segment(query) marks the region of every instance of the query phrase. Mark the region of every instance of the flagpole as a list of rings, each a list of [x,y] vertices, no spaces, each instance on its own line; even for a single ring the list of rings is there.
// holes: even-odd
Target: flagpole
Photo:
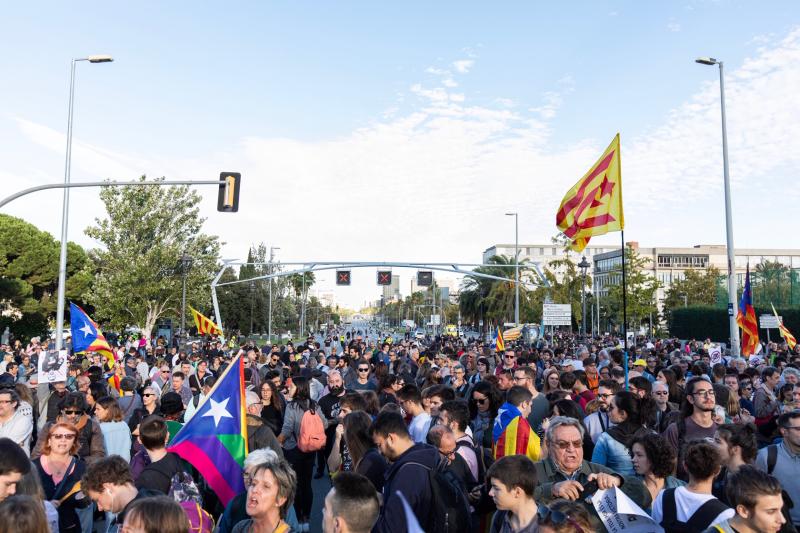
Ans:
[[[623,325],[623,337],[624,355],[623,359],[624,371],[624,381],[625,389],[628,390],[628,354],[627,331],[627,301],[626,278],[625,258],[626,254],[624,234],[624,229],[621,230],[622,258],[622,289]]]

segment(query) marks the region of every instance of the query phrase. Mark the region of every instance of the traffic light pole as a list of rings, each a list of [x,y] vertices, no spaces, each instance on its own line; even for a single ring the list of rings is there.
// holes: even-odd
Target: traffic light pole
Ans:
[[[39,191],[53,189],[62,189],[115,186],[154,186],[177,185],[215,185],[219,187],[221,181],[217,180],[164,180],[162,181],[137,181],[121,182],[107,181],[74,183],[70,182],[64,182],[41,185],[22,190],[5,198],[0,201],[0,208],[20,197]],[[63,348],[63,340],[65,287],[59,284],[56,324],[56,350]],[[61,247],[61,257],[66,258],[67,241],[62,238]]]

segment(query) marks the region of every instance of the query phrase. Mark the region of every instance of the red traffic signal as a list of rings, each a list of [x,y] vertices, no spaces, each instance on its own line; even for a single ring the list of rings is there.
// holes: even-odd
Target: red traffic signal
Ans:
[[[377,271],[377,284],[383,286],[387,286],[391,285],[392,281],[392,271]]]
[[[347,270],[336,270],[336,285],[342,285],[349,286],[351,283],[351,271]]]

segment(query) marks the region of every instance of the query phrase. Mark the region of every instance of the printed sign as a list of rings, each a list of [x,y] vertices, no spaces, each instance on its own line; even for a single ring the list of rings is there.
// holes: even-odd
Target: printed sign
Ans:
[[[616,487],[612,489],[599,490],[592,497],[592,503],[599,516],[609,533],[664,533],[663,528],[659,525],[641,508]]]
[[[67,377],[67,350],[49,350],[44,354],[40,355],[38,363],[38,383],[42,383],[65,382]]]
[[[543,325],[550,326],[567,326],[571,325],[572,313],[571,304],[555,304],[545,303],[543,306]]]
[[[718,346],[713,345],[709,347],[708,352],[710,356],[710,362],[712,366],[718,363],[722,363],[722,348]]]

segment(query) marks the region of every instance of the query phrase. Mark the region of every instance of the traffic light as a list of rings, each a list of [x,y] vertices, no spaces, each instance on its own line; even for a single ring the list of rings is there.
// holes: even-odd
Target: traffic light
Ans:
[[[417,286],[431,286],[433,282],[433,271],[418,271],[417,276]]]
[[[392,281],[392,271],[377,271],[377,285],[387,286],[391,285]]]
[[[233,172],[222,172],[220,175],[220,181],[218,197],[218,204],[217,209],[221,212],[238,212],[240,186],[241,182],[241,174]]]
[[[336,285],[340,285],[349,286],[351,283],[351,271],[347,270],[336,270]]]

